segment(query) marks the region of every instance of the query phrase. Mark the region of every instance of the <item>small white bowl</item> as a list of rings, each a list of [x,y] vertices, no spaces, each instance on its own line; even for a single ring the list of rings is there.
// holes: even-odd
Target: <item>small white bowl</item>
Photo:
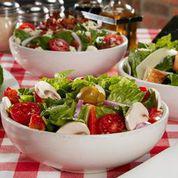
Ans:
[[[159,141],[163,134],[165,130],[169,113],[167,105],[164,103],[162,103],[163,115],[160,120],[155,123],[143,128],[137,130],[114,134],[102,135],[59,135],[59,134],[31,129],[16,122],[9,118],[7,113],[3,107],[1,107],[1,111],[2,123],[7,135],[14,144],[21,152],[25,154],[29,157],[35,160],[43,163],[58,169],[67,171],[72,172],[86,172],[90,173],[99,172],[105,171],[112,168],[126,164],[138,158],[146,153],[153,148],[155,144]]]
[[[125,63],[127,62],[128,58],[125,58],[119,62],[118,67],[118,73],[122,76],[128,77],[129,78],[134,79],[139,86],[145,86],[149,88],[154,88],[158,90],[160,94],[163,101],[165,101],[169,108],[170,112],[170,118],[173,119],[178,119],[178,87],[174,86],[166,85],[162,84],[158,84],[142,80],[131,76],[126,73],[123,69]]]
[[[33,49],[22,46],[14,42],[13,37],[9,38],[10,49],[16,61],[25,69],[33,74],[37,76],[44,76],[53,77],[55,73],[62,71],[71,69],[75,70],[73,77],[77,77],[82,76],[89,74],[95,75],[99,75],[108,71],[112,67],[125,55],[127,48],[128,41],[126,37],[122,35],[124,41],[121,45],[111,48],[100,50],[94,51],[72,52],[62,52],[45,50]]]

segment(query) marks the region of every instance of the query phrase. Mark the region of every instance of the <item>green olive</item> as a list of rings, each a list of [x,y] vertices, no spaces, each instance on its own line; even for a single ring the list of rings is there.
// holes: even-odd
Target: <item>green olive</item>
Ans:
[[[105,93],[100,91],[98,88],[99,87],[92,86],[89,86],[85,87],[81,89],[79,94],[79,98],[85,102],[85,103],[89,103],[95,105],[104,101],[105,99]]]

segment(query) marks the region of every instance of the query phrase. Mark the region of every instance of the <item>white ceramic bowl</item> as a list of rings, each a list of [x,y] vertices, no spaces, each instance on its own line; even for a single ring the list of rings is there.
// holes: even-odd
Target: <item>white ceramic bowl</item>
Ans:
[[[73,52],[62,52],[43,50],[32,49],[25,47],[23,47],[18,44],[14,42],[13,37],[9,39],[11,54],[12,53],[16,61],[25,69],[29,71],[33,74],[37,76],[44,76],[53,77],[55,73],[66,70],[73,69],[75,70],[73,77],[83,76],[89,74],[98,75],[106,72],[113,66],[125,55],[127,48],[128,41],[126,37],[122,35],[124,41],[121,45],[111,48],[100,50],[95,51]]]
[[[154,83],[142,80],[131,76],[126,73],[123,69],[125,62],[126,64],[127,58],[125,58],[119,62],[118,67],[118,73],[123,76],[133,79],[134,79],[139,86],[145,86],[149,88],[154,88],[158,90],[162,97],[163,101],[165,101],[169,108],[170,112],[170,118],[173,119],[178,119],[178,87],[174,86],[159,84]]]
[[[36,161],[39,161],[55,168],[72,172],[101,172],[130,162],[138,158],[146,153],[159,141],[163,134],[165,130],[169,112],[166,104],[162,103],[163,111],[163,115],[160,120],[153,124],[143,128],[137,130],[114,134],[102,135],[61,135],[54,133],[43,131],[39,131],[31,129],[16,122],[9,118],[6,112],[2,106],[1,111],[2,123],[7,135],[14,144],[20,151]]]

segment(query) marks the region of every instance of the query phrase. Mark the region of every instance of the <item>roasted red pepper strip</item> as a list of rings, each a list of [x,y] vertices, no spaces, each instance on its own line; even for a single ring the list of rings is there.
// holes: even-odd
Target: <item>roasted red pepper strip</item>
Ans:
[[[91,135],[96,134],[96,120],[97,122],[96,113],[96,107],[95,106],[91,106],[89,116],[88,125],[90,132]]]

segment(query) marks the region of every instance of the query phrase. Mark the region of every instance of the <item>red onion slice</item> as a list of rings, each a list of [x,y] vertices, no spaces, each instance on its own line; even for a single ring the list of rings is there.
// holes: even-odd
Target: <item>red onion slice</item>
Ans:
[[[123,106],[128,106],[128,105],[117,102],[113,101],[105,100],[103,104],[107,106],[116,107],[121,106],[125,107]]]
[[[80,112],[83,105],[83,100],[79,100],[76,106],[76,108],[73,119],[76,120],[77,120]]]
[[[143,122],[138,124],[137,125],[135,129],[139,129],[145,127],[149,125],[151,125],[151,123],[146,121],[147,122]]]
[[[78,35],[74,32],[71,33],[71,34],[76,41],[78,42],[79,46],[77,50],[77,51],[81,51],[82,49],[82,44],[80,39]]]

